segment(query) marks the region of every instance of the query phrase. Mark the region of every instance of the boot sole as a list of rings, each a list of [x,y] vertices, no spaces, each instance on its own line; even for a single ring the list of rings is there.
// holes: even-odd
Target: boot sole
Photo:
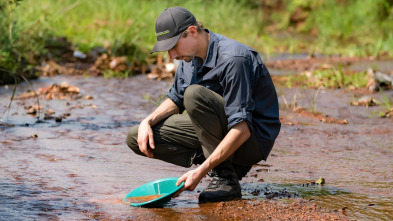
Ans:
[[[215,202],[232,201],[230,200],[241,199],[242,197],[242,195],[240,194],[238,195],[232,195],[225,197],[219,197],[211,198],[201,197],[201,194],[199,197],[199,203],[204,203]]]

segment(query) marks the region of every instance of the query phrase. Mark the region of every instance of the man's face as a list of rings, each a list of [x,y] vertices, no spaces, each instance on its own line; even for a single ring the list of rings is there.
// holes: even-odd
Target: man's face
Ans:
[[[192,33],[188,33],[187,37],[180,37],[177,43],[176,44],[172,49],[168,50],[168,53],[171,59],[182,60],[186,61],[187,62],[191,62],[196,54],[197,50],[196,45],[196,38],[195,38],[190,34]]]

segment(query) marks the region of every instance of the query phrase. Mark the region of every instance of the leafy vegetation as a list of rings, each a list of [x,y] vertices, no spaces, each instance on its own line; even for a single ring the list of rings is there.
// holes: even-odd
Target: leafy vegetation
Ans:
[[[0,0],[0,33],[2,33],[0,36],[0,83],[5,82],[5,83],[17,81],[21,78],[29,77],[29,78],[38,76],[34,72],[32,64],[33,64],[35,59],[42,50],[40,50],[43,43],[43,39],[40,35],[44,29],[39,28],[39,21],[32,21],[28,23],[20,22],[15,13],[20,0],[6,1]]]
[[[155,43],[154,27],[156,17],[165,8],[173,6],[182,6],[188,9],[213,32],[220,33],[245,43],[265,54],[286,52],[295,53],[300,52],[347,55],[352,56],[393,56],[393,2],[389,0],[289,0],[264,1],[256,0],[197,0],[193,1],[175,0],[152,0],[148,1],[130,0],[104,1],[61,0],[57,1],[47,0],[36,1],[30,0],[0,0],[0,75],[30,72],[34,74],[33,68],[47,53],[47,44],[49,38],[65,37],[72,42],[73,49],[87,53],[93,48],[99,46],[107,48],[114,56],[127,56],[131,63],[146,63],[149,56],[149,51]]]
[[[302,49],[309,53],[340,54],[352,56],[393,56],[393,15],[393,1],[389,0],[283,0],[281,1],[266,1],[265,7],[269,6],[275,9],[271,15],[265,19],[263,24],[266,35],[270,33],[281,38],[281,42],[274,42],[278,48],[295,52]]]

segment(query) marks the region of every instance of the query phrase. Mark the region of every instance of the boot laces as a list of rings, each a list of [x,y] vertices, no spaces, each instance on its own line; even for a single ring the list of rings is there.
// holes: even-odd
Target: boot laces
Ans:
[[[228,180],[227,179],[216,176],[214,176],[212,180],[209,184],[207,188],[205,189],[215,189],[219,188],[222,184],[228,184]]]

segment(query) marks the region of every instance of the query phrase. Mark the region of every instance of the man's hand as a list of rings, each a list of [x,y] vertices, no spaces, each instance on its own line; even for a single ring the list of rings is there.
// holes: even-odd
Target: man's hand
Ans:
[[[177,197],[182,192],[186,190],[193,191],[200,182],[202,178],[206,175],[201,169],[201,167],[196,168],[198,169],[191,170],[186,173],[181,177],[178,180],[176,184],[178,186],[184,181],[185,183],[183,187],[178,191],[176,193],[173,197]]]
[[[197,168],[193,170],[189,171],[179,178],[176,184],[178,186],[185,180],[185,185],[173,196],[175,197],[185,190],[193,191],[199,183],[202,178],[212,169],[224,161],[236,151],[250,136],[250,131],[248,125],[246,121],[242,121],[231,128],[230,130],[224,138],[210,156]]]
[[[150,158],[153,158],[153,154],[151,150],[151,149],[155,149],[154,139],[153,136],[153,132],[151,127],[149,123],[145,120],[141,122],[141,123],[139,126],[138,133],[138,137],[137,141],[139,146],[140,151]],[[149,146],[150,144],[150,148]]]

